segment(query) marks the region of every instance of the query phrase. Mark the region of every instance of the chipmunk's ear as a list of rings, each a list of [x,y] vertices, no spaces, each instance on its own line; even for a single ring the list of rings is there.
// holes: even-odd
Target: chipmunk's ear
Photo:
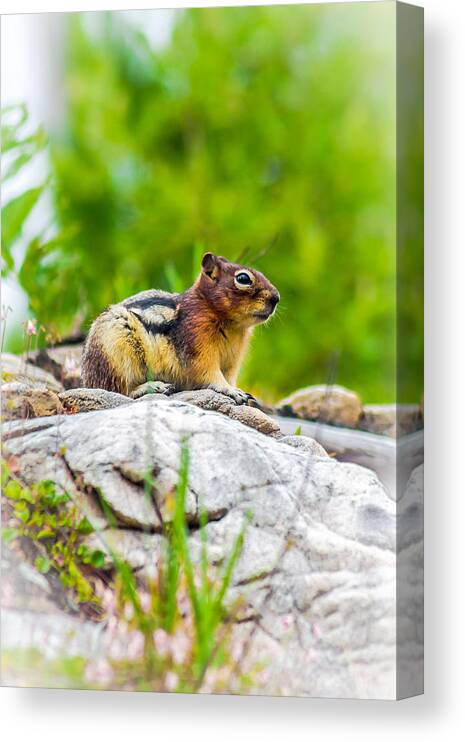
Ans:
[[[217,279],[220,270],[219,265],[219,260],[217,256],[210,252],[206,252],[203,257],[201,264],[203,273],[207,275],[210,279],[215,280]]]

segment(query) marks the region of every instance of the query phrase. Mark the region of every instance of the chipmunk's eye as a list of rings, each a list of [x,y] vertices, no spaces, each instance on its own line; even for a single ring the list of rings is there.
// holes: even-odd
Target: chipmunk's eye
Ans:
[[[235,281],[236,285],[240,288],[252,286],[253,282],[253,278],[249,273],[244,271],[239,271],[235,276]]]

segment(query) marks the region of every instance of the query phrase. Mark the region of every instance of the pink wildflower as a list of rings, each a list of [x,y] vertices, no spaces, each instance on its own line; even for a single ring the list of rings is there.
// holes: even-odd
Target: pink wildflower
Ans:
[[[189,599],[187,595],[185,593],[181,593],[179,594],[177,599],[178,609],[181,615],[184,616],[188,613],[190,605]]]
[[[8,313],[12,311],[12,307],[3,305],[1,306],[0,321],[2,322],[6,322],[8,315]]]
[[[294,622],[294,618],[292,614],[287,614],[287,615],[283,617],[282,623],[285,630],[289,630],[292,626]]]
[[[205,693],[211,693],[214,689],[218,679],[217,675],[217,671],[213,668],[209,667],[205,673],[204,682],[202,686],[201,691]]]
[[[160,628],[155,630],[153,634],[153,639],[156,650],[160,657],[166,657],[169,649],[170,642],[167,632]]]
[[[126,655],[125,649],[123,647],[122,643],[118,640],[113,640],[109,648],[109,654],[112,659],[117,662],[125,659]]]
[[[165,679],[165,686],[167,690],[171,692],[175,690],[178,684],[178,677],[174,672],[170,671],[169,670],[166,674]]]
[[[243,649],[243,644],[239,642],[235,642],[232,646],[230,651],[231,657],[234,662],[238,662],[241,658],[243,653],[244,647]]]
[[[65,359],[64,364],[64,368],[66,373],[71,374],[77,370],[77,365],[76,361],[73,357],[69,356],[68,355]]]
[[[32,336],[37,334],[36,320],[34,319],[28,319],[25,325],[26,333],[28,336]]]
[[[128,602],[128,603],[125,604],[124,609],[124,616],[126,620],[130,621],[134,616],[134,609],[132,604]]]
[[[87,665],[85,673],[86,680],[90,683],[102,685],[107,685],[113,679],[113,670],[107,660],[101,659],[95,662],[91,662]]]
[[[140,593],[139,597],[141,606],[144,612],[147,613],[151,610],[152,604],[151,598],[149,594],[150,593],[144,592],[146,591]]]
[[[185,633],[178,631],[174,636],[172,640],[171,648],[171,652],[173,659],[176,664],[180,664],[184,663],[187,657],[191,644],[189,637]]]
[[[127,648],[127,655],[129,660],[134,661],[140,660],[143,656],[144,652],[145,640],[142,632],[136,630],[131,632],[129,636],[129,640]]]
[[[102,605],[105,610],[109,613],[114,613],[116,606],[116,601],[114,593],[110,588],[104,588],[102,596]]]

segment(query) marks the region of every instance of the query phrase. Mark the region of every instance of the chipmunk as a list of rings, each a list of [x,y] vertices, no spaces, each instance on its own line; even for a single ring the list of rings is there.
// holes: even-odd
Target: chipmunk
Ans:
[[[239,404],[246,403],[250,396],[235,386],[238,373],[255,325],[265,322],[273,314],[280,299],[279,292],[262,273],[207,252],[202,258],[200,275],[193,285],[183,293],[173,294],[157,290],[144,291],[106,309],[93,323],[85,343],[82,366],[82,378],[85,386],[115,391],[136,398],[150,392],[163,392],[168,394],[182,390],[209,388],[228,396]]]

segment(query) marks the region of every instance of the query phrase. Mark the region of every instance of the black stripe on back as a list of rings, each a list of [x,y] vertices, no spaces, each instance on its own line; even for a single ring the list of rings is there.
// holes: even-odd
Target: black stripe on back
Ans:
[[[133,301],[129,303],[125,303],[124,306],[129,309],[144,309],[148,308],[152,306],[163,306],[175,309],[177,305],[175,299],[170,297],[146,297],[148,298],[138,299]]]
[[[156,335],[157,334],[165,335],[169,335],[175,326],[176,321],[172,319],[158,322],[155,322],[145,319],[139,315],[134,313],[134,314],[141,323],[146,331],[150,334]]]

